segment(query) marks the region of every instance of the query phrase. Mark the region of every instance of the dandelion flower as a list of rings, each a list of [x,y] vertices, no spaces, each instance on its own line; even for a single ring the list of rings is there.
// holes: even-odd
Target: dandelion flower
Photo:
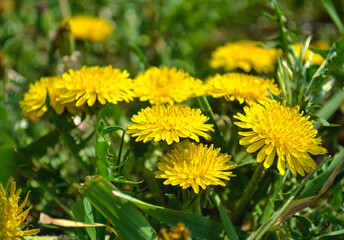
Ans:
[[[173,142],[179,142],[181,138],[190,138],[198,142],[199,142],[199,135],[209,140],[210,136],[204,132],[209,131],[213,131],[213,124],[205,124],[209,118],[203,115],[199,109],[192,109],[185,105],[154,105],[154,106],[143,109],[138,114],[133,116],[131,120],[135,123],[133,124],[128,124],[128,129],[127,133],[132,134],[133,137],[137,137],[135,141],[141,141],[146,142],[154,139],[157,142],[162,140],[166,141],[169,145]]]
[[[263,42],[249,41],[240,41],[236,42],[230,42],[225,45],[218,48],[212,53],[212,57],[210,61],[210,67],[215,68],[224,67],[225,70],[231,70],[237,68],[242,68],[245,72],[249,72],[253,69],[258,73],[268,73],[274,71],[275,67],[278,57],[281,53],[281,50],[273,48],[266,48],[266,46]]]
[[[70,26],[72,35],[74,39],[87,40],[94,42],[100,42],[104,41],[107,37],[113,33],[114,29],[112,25],[107,21],[103,19],[96,17],[85,15],[78,15],[64,20],[63,23],[67,22]]]
[[[76,107],[83,105],[87,101],[88,106],[93,106],[97,99],[102,104],[109,102],[115,104],[120,101],[124,101],[128,102],[133,99],[132,85],[132,81],[129,77],[129,73],[125,70],[123,72],[119,69],[115,69],[111,66],[101,67],[97,66],[89,67],[84,66],[84,67],[77,71],[71,69],[62,75],[63,81],[57,86],[59,94],[57,100],[63,103],[67,103],[76,101]]]
[[[165,66],[161,67],[151,67],[146,71],[142,74],[139,74],[134,80],[134,91],[136,96],[140,98],[140,101],[145,101],[149,100],[150,104],[158,104],[167,103],[172,104],[175,102],[182,102],[186,100],[191,97],[199,96],[202,92],[203,86],[203,82],[190,76],[187,72],[175,68],[171,68]]]
[[[218,74],[208,79],[206,84],[208,87],[208,94],[209,94],[216,98],[225,97],[226,100],[231,101],[238,100],[241,104],[245,101],[246,103],[251,104],[258,101],[259,102],[264,100],[269,99],[269,94],[268,90],[272,92],[274,95],[278,95],[282,92],[275,83],[273,79],[265,79],[261,77],[250,75],[238,73],[229,73],[224,75],[220,75]]]
[[[324,59],[321,55],[313,52],[309,49],[307,49],[304,57],[304,61],[310,59],[310,62],[315,65],[320,65],[323,63]],[[320,41],[318,41],[314,42],[311,46],[315,47],[322,50],[328,50],[330,46],[329,45],[327,42],[318,40]],[[300,57],[301,51],[301,43],[295,43],[293,47],[298,57]],[[312,57],[311,55],[312,53]]]
[[[218,185],[225,186],[225,183],[220,179],[229,180],[229,177],[235,177],[230,170],[235,168],[235,164],[229,161],[231,157],[230,155],[220,153],[220,149],[214,149],[213,144],[209,147],[202,144],[197,144],[191,143],[186,146],[179,145],[168,153],[162,156],[162,157],[157,164],[158,171],[155,172],[155,177],[165,179],[164,184],[169,185],[170,184],[174,186],[179,185],[184,189],[192,187],[195,193],[199,193],[199,187],[205,189],[207,185]]]
[[[239,113],[233,117],[241,121],[233,123],[240,127],[250,131],[240,132],[238,133],[244,137],[238,142],[242,145],[248,145],[247,152],[252,153],[259,150],[257,157],[258,162],[264,162],[264,167],[269,168],[273,162],[277,153],[278,158],[277,167],[281,175],[285,175],[285,164],[287,163],[289,168],[294,176],[298,173],[304,177],[305,172],[310,172],[310,168],[316,169],[317,165],[313,160],[309,154],[316,155],[324,154],[328,151],[319,145],[323,142],[320,137],[316,138],[317,130],[313,128],[313,121],[309,121],[309,116],[303,116],[303,112],[299,112],[299,106],[287,107],[285,101],[281,104],[274,100],[270,100],[260,104],[254,104],[249,107],[244,107],[245,115]]]
[[[21,189],[16,190],[16,184],[13,178],[10,178],[7,183],[5,188],[0,184],[0,230],[0,239],[5,240],[12,240],[19,239],[26,235],[34,235],[38,233],[41,229],[21,230],[21,226],[25,220],[31,208],[31,207],[23,211],[28,199],[28,193],[21,205],[19,207],[19,204]],[[8,192],[8,188],[10,188],[9,195]]]
[[[191,239],[190,237],[190,233],[191,233],[189,229],[185,227],[183,223],[179,222],[176,226],[168,230],[167,230],[164,228],[163,227],[160,231],[161,233],[159,237],[157,238],[160,240],[184,240]]]
[[[50,106],[53,107],[57,114],[62,114],[62,113],[66,107],[71,114],[76,110],[69,104],[62,104],[56,101],[56,85],[61,81],[61,77],[57,76],[50,77],[43,77],[38,81],[34,83],[30,84],[29,89],[24,95],[24,99],[19,102],[21,108],[25,113],[24,115],[30,118],[30,119],[34,119],[43,115],[47,111],[47,107],[45,103],[46,101],[47,89],[49,93],[50,102]]]

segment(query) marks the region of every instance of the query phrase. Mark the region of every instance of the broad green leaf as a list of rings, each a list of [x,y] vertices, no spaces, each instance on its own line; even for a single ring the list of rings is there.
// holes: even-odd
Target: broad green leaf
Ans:
[[[117,234],[119,239],[128,240],[141,240],[157,239],[153,228],[140,212],[128,201],[124,199],[116,197],[111,191],[118,191],[111,183],[104,178],[97,176],[87,180],[81,192],[84,197],[89,200],[90,203],[118,230]]]
[[[82,198],[77,202],[75,203],[72,209],[72,211],[76,219],[79,221],[87,223],[95,223],[94,220],[92,207],[88,200],[84,198]],[[94,227],[85,228],[88,235],[91,240],[97,240],[96,237],[96,230]]]
[[[190,229],[193,238],[200,239],[216,240],[219,239],[228,239],[224,233],[225,231],[221,223],[216,222],[198,214],[189,212],[185,212],[169,209],[162,207],[149,204],[125,194],[122,193],[116,190],[113,190],[113,193],[116,197],[124,199],[132,203],[140,209],[149,215],[166,224],[170,226],[175,226],[179,222],[183,222],[186,227]]]

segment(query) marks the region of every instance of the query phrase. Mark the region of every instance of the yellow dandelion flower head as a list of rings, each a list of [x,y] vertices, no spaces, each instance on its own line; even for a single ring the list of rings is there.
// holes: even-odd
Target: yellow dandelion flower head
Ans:
[[[63,103],[67,103],[76,101],[76,107],[83,105],[87,101],[88,106],[93,106],[97,99],[102,104],[109,102],[115,104],[120,101],[124,101],[128,102],[133,99],[132,85],[132,81],[129,77],[129,74],[126,70],[122,71],[111,66],[101,67],[97,66],[89,67],[84,66],[79,70],[75,71],[71,69],[62,75],[63,80],[57,85],[58,95],[59,93],[57,100]]]
[[[303,112],[299,112],[299,106],[287,107],[285,101],[281,104],[274,100],[266,101],[261,104],[256,103],[249,107],[244,107],[244,111],[246,115],[239,113],[233,117],[241,121],[233,123],[239,126],[250,131],[239,132],[239,134],[245,137],[238,142],[242,145],[248,145],[247,152],[252,153],[259,150],[257,157],[258,162],[264,162],[264,167],[269,168],[272,164],[275,158],[276,152],[278,157],[277,167],[281,175],[285,175],[285,164],[287,163],[289,168],[294,176],[298,173],[304,177],[305,172],[310,172],[310,168],[316,169],[317,165],[309,154],[315,155],[324,154],[328,151],[320,146],[322,141],[320,137],[316,139],[317,130],[313,128],[313,121],[309,121],[309,116],[303,116]]]
[[[244,102],[250,104],[270,99],[268,90],[275,95],[280,95],[281,91],[275,83],[273,79],[265,79],[261,77],[239,73],[230,73],[222,75],[218,74],[213,77],[211,77],[207,80],[206,84],[208,87],[208,94],[216,98],[225,97],[226,100],[231,101],[238,100],[241,104]]]
[[[200,109],[192,109],[185,105],[155,105],[141,110],[138,114],[133,116],[131,120],[135,123],[133,124],[128,124],[128,133],[132,135],[132,137],[137,137],[135,141],[141,141],[145,142],[153,140],[157,142],[162,140],[166,141],[169,145],[175,142],[179,142],[181,138],[190,138],[198,142],[200,141],[198,136],[202,136],[209,141],[210,137],[206,132],[209,131],[213,131],[213,124],[205,124],[209,118],[203,115]]]
[[[46,101],[47,89],[49,93],[50,104],[58,114],[62,114],[62,113],[66,107],[70,112],[75,112],[72,106],[60,103],[56,101],[57,94],[56,93],[56,85],[58,85],[60,81],[62,81],[61,77],[57,76],[52,76],[50,77],[43,77],[38,81],[29,85],[29,89],[24,95],[24,99],[18,103],[23,111],[24,111],[24,115],[32,119],[36,119],[34,118],[40,117],[47,111],[47,107],[45,103]]]
[[[306,61],[310,58],[310,62],[315,65],[320,65],[323,63],[324,59],[320,54],[315,53],[309,49],[307,49],[304,57],[304,61]],[[319,40],[310,45],[313,47],[323,50],[327,50],[331,47],[330,46],[326,41],[323,41]],[[301,43],[297,43],[293,45],[295,53],[296,53],[299,58],[301,54]]]
[[[70,25],[71,33],[74,39],[87,40],[94,42],[102,42],[110,35],[114,32],[114,28],[107,20],[100,18],[87,15],[77,15],[70,18],[63,20],[63,23],[69,22],[67,23]]]
[[[24,208],[27,202],[28,198],[28,194],[20,206],[19,204],[21,189],[16,190],[16,184],[13,178],[10,178],[7,183],[5,188],[0,184],[0,230],[0,239],[5,240],[11,240],[18,239],[25,235],[35,235],[41,230],[37,229],[33,229],[25,231],[20,229],[20,227],[25,220],[31,208],[30,207],[24,211]],[[9,189],[9,194],[7,193]]]
[[[281,49],[270,48],[266,48],[266,46],[263,42],[255,41],[239,41],[237,42],[232,42],[228,43],[223,46],[219,47],[212,53],[212,57],[210,61],[210,66],[213,68],[217,68],[222,67],[226,70],[230,70],[240,68],[246,72],[250,72],[253,68],[257,73],[268,73],[274,71],[278,57],[281,53]]]
[[[185,227],[183,223],[179,222],[176,226],[172,228],[167,230],[164,228],[163,227],[160,231],[161,233],[159,237],[157,238],[160,240],[185,240],[189,239],[191,233],[189,229]]]
[[[186,100],[191,97],[200,96],[203,92],[203,83],[201,80],[191,77],[188,73],[183,70],[178,69],[174,67],[170,68],[165,66],[161,67],[151,67],[143,73],[138,75],[134,80],[134,91],[136,96],[140,98],[140,101],[145,101],[149,100],[150,104],[160,104],[167,103],[172,104],[175,102],[182,102]]]
[[[209,147],[202,144],[198,144],[190,143],[185,146],[179,145],[168,153],[162,156],[162,157],[157,164],[158,171],[155,172],[155,177],[165,179],[164,184],[174,186],[179,185],[184,189],[192,187],[195,193],[199,193],[199,187],[205,189],[207,185],[218,185],[225,186],[225,183],[220,179],[229,180],[229,177],[234,177],[233,172],[227,171],[236,168],[235,164],[229,161],[231,157],[230,155],[220,153],[220,149],[214,149],[213,144]]]

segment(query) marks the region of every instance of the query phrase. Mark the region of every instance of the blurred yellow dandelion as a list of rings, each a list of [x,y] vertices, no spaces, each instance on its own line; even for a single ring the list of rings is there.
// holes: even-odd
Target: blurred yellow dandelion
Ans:
[[[263,42],[251,41],[240,41],[236,42],[231,42],[219,47],[212,53],[212,57],[210,61],[210,66],[213,68],[217,68],[222,67],[226,70],[231,70],[236,68],[240,68],[246,72],[254,70],[258,73],[268,73],[274,71],[277,61],[278,57],[281,53],[281,49],[269,48],[265,48],[267,47]]]
[[[140,101],[148,101],[152,104],[158,104],[167,103],[172,104],[175,102],[182,102],[188,99],[188,98],[202,95],[203,91],[203,83],[201,80],[191,77],[188,73],[183,70],[179,70],[176,68],[171,68],[165,66],[161,67],[151,67],[143,73],[138,75],[134,80],[134,91],[136,96],[140,98]]]
[[[12,240],[19,239],[26,235],[34,235],[39,233],[40,229],[21,230],[21,226],[25,220],[29,212],[32,207],[30,207],[24,211],[23,211],[28,199],[28,193],[23,201],[19,207],[19,204],[21,189],[16,190],[16,184],[13,178],[10,178],[7,183],[6,187],[4,189],[1,183],[0,184],[0,230],[0,240]],[[9,194],[7,193],[9,189]]]
[[[87,15],[76,15],[63,21],[64,23],[67,22],[70,26],[72,35],[74,39],[87,40],[94,42],[100,42],[105,40],[109,35],[113,33],[114,29],[114,28],[107,20]]]
[[[175,142],[179,142],[181,138],[190,138],[198,142],[199,142],[199,135],[209,140],[210,136],[204,132],[213,131],[213,124],[205,124],[209,118],[203,115],[199,109],[192,109],[185,105],[155,105],[141,110],[138,114],[133,116],[131,120],[135,123],[133,124],[128,124],[128,129],[127,133],[132,135],[132,137],[137,137],[135,141],[141,141],[145,142],[153,140],[157,142],[162,140],[166,141],[169,145]]]
[[[24,99],[18,103],[23,111],[24,111],[24,115],[31,119],[35,119],[36,117],[40,117],[47,111],[47,107],[45,103],[46,101],[47,89],[49,93],[50,105],[53,107],[57,114],[61,114],[66,107],[72,114],[75,110],[72,105],[68,104],[62,104],[56,101],[57,96],[56,91],[56,85],[61,81],[62,81],[61,77],[57,76],[53,76],[51,77],[43,77],[38,81],[34,83],[30,84],[29,89],[24,95]]]
[[[71,69],[62,75],[63,80],[57,85],[58,93],[59,94],[57,100],[63,103],[67,103],[76,101],[76,107],[83,105],[87,101],[88,106],[92,106],[97,100],[102,104],[109,102],[115,104],[120,101],[124,101],[128,102],[133,99],[132,85],[132,81],[129,77],[129,74],[126,70],[122,71],[118,69],[115,69],[111,66],[101,67],[97,66],[89,67],[85,66],[79,70],[75,71]]]
[[[207,86],[207,93],[212,96],[216,98],[223,97],[228,101],[232,101],[237,100],[242,104],[244,102],[251,104],[255,102],[259,102],[268,99],[270,99],[268,90],[275,95],[279,95],[281,91],[275,83],[273,79],[265,79],[261,77],[250,75],[238,73],[227,73],[229,74],[220,75],[218,74],[208,79],[206,84]]]
[[[159,237],[157,238],[160,240],[186,240],[191,239],[190,236],[191,233],[189,229],[185,227],[183,223],[179,222],[176,226],[167,230],[164,228],[163,227],[160,231],[161,233]]]
[[[254,104],[249,107],[244,107],[244,111],[246,115],[239,113],[233,117],[241,121],[233,123],[238,126],[250,130],[245,132],[239,132],[240,135],[245,136],[238,142],[242,145],[248,145],[247,152],[252,153],[259,150],[257,157],[258,162],[264,162],[264,167],[269,168],[272,164],[275,158],[276,152],[278,157],[277,167],[281,175],[285,175],[285,163],[287,162],[289,168],[294,176],[298,173],[304,177],[305,172],[310,172],[310,168],[316,169],[317,165],[309,154],[315,155],[324,154],[328,151],[319,145],[323,142],[320,137],[316,138],[317,130],[313,128],[313,121],[309,121],[309,116],[303,116],[303,112],[299,112],[299,106],[287,107],[285,102],[281,104],[274,100],[266,101],[261,104]]]
[[[321,65],[324,60],[324,58],[319,54],[313,52],[309,49],[307,49],[304,57],[304,61],[310,59],[311,63],[315,65]],[[323,50],[327,50],[330,48],[329,44],[325,41],[323,41],[319,40],[310,45],[313,47]],[[293,45],[295,51],[298,57],[300,57],[301,51],[301,43],[297,43]]]
[[[185,146],[179,145],[168,153],[162,156],[162,157],[157,164],[158,171],[155,172],[155,177],[165,179],[164,184],[169,185],[170,184],[174,186],[179,185],[184,189],[192,187],[195,193],[199,193],[199,187],[205,190],[207,185],[218,185],[225,186],[225,183],[221,180],[230,180],[230,178],[235,176],[230,170],[236,167],[234,163],[230,162],[230,155],[220,153],[220,149],[214,149],[213,144],[209,147],[202,144],[197,144],[191,143]]]

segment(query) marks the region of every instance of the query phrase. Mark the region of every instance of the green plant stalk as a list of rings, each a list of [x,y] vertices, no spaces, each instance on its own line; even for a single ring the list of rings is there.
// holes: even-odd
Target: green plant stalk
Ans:
[[[240,216],[242,215],[243,211],[246,206],[250,201],[255,192],[257,186],[263,174],[264,167],[262,162],[257,167],[247,186],[244,191],[243,195],[242,196],[238,201],[238,203],[237,207],[236,207],[232,217],[233,222],[237,222]]]
[[[282,12],[279,8],[277,3],[276,0],[272,0],[271,2],[274,10],[276,14],[279,25],[281,36],[282,38],[283,50],[285,58],[286,59],[288,59],[288,47],[289,43],[288,36],[288,32],[285,26],[286,20]]]
[[[317,117],[327,120],[332,116],[341,105],[344,101],[344,92],[343,90],[339,90],[333,97],[326,102],[323,106],[316,114]]]
[[[344,27],[331,1],[329,0],[321,0],[321,2],[323,6],[335,24],[343,36],[344,36]]]
[[[273,212],[274,207],[274,203],[273,202],[276,198],[277,195],[281,189],[281,188],[287,177],[289,172],[287,172],[284,176],[278,175],[272,190],[268,197],[268,200],[266,204],[261,218],[259,222],[261,224],[262,224],[267,221]]]
[[[200,202],[202,191],[202,190],[197,194],[196,195],[193,191],[191,195],[192,196],[196,198],[193,202],[191,206],[192,210],[192,212],[197,213],[201,215],[201,209]]]
[[[227,153],[230,154],[230,150],[228,145],[225,142],[222,135],[216,122],[215,116],[209,103],[206,97],[204,96],[202,96],[197,98],[198,103],[204,113],[210,118],[210,122],[214,125],[214,128],[215,132],[211,134],[213,139],[215,147],[219,147]]]

